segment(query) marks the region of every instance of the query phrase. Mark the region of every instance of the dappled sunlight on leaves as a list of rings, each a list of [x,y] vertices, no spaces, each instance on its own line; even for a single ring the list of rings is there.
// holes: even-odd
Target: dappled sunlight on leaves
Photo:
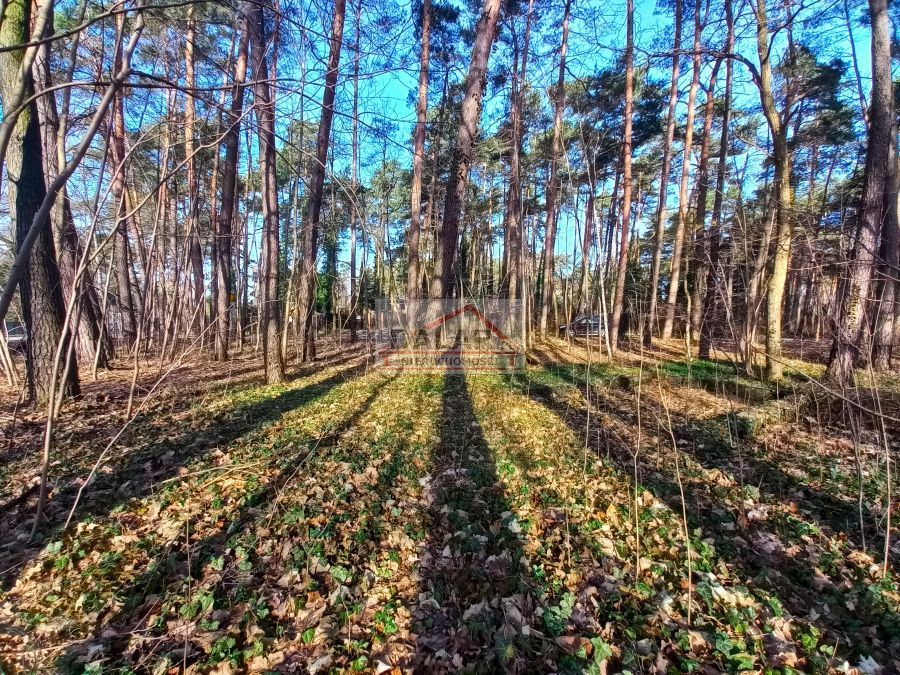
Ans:
[[[16,666],[63,671],[162,672],[186,665],[190,672],[452,671],[461,669],[582,672],[792,669],[889,671],[900,639],[900,594],[893,576],[880,577],[878,524],[885,511],[878,439],[863,433],[857,446],[866,459],[867,548],[862,548],[856,514],[854,447],[845,434],[775,399],[753,401],[729,391],[726,373],[666,359],[609,366],[587,359],[566,359],[562,344],[551,359],[518,375],[416,375],[368,371],[361,362],[337,364],[278,386],[237,385],[185,406],[167,422],[148,419],[106,465],[68,532],[48,531],[37,552],[21,559],[0,602],[0,659]],[[776,404],[782,416],[757,422],[756,411]],[[680,488],[684,488],[689,541],[685,541]],[[68,493],[61,488],[53,497],[65,505]]]

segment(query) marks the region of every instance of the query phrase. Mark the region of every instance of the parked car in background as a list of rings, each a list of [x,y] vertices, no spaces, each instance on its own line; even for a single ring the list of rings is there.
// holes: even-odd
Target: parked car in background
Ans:
[[[6,320],[4,326],[4,334],[9,350],[24,351],[27,341],[27,334],[24,326],[19,321],[13,320]]]
[[[603,324],[602,317],[595,314],[594,316],[580,317],[567,324],[560,326],[558,332],[559,336],[564,338],[570,336],[576,337],[595,336],[600,336]]]

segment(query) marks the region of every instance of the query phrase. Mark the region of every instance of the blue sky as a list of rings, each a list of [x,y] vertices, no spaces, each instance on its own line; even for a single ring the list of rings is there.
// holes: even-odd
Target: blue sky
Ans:
[[[408,141],[415,118],[412,95],[417,84],[417,53],[412,50],[412,26],[408,23],[398,27],[396,46],[393,52],[405,69],[381,73],[364,80],[360,87],[363,155],[380,152],[381,142],[365,125],[377,118],[387,118],[397,125],[387,152],[406,166],[412,159]],[[625,3],[601,3],[575,0],[574,4],[567,69],[571,76],[589,75],[612,64],[624,44]],[[652,76],[666,84],[669,78],[670,59],[650,57],[669,49],[673,19],[670,12],[658,9],[655,2],[640,0],[636,3],[635,31],[637,47],[635,59],[638,65],[650,63]],[[838,58],[850,63],[850,40],[841,15],[821,25],[811,25],[827,11],[843,6],[823,2],[807,6],[796,19],[795,40],[814,44],[822,60]],[[541,18],[534,32],[528,76],[533,86],[543,90],[555,80],[557,65],[554,40],[558,40],[563,3],[557,1]],[[738,37],[737,51],[756,64],[755,24],[748,6],[738,0],[735,4]],[[488,90],[483,107],[482,124],[485,134],[490,135],[505,120],[508,89]],[[758,110],[758,95],[744,64],[735,64],[734,105],[747,110]],[[869,31],[854,20],[853,33],[864,88],[867,96],[870,66]],[[560,231],[556,248],[559,255],[571,254],[575,225],[569,208],[561,214]],[[713,15],[704,34],[703,45],[718,49],[724,43],[724,17]],[[682,121],[686,112],[690,65],[686,60],[682,67],[680,82],[681,92],[677,113]],[[848,69],[843,91],[845,98],[858,109],[858,96],[852,72]],[[335,127],[335,145],[349,142],[349,121],[337,119]],[[496,68],[500,59],[506,61],[507,48],[495,43],[491,64]],[[652,204],[643,212],[640,227],[643,232],[652,218],[654,209]],[[692,21],[686,21],[683,48],[690,48],[692,37]],[[784,49],[786,42],[783,30],[775,37],[773,49],[776,53]],[[364,162],[360,172],[364,181],[378,165],[374,162]],[[677,208],[675,186],[670,185],[669,208]],[[750,166],[758,166],[763,158],[762,151],[754,151]],[[342,94],[345,102],[349,96],[349,83],[345,81]],[[459,79],[463,78],[466,64],[461,64],[455,75]],[[348,11],[347,34],[352,32],[352,21]],[[701,75],[701,82],[707,81],[708,64]],[[677,183],[678,173],[674,172],[669,181]],[[351,54],[347,51],[345,63],[349,64]],[[702,104],[702,90],[698,95],[698,105]],[[369,67],[377,68],[379,63],[366,63]],[[718,85],[721,90],[724,78],[720,76]],[[501,255],[499,242],[495,254]]]
[[[391,22],[383,22],[379,11],[363,0],[362,19],[362,48],[365,54],[360,67],[360,178],[365,184],[377,168],[385,142],[388,156],[406,167],[411,164],[410,138],[415,119],[414,98],[418,75],[418,47],[415,40],[411,3],[393,5]],[[332,3],[300,0],[294,5],[283,4],[290,37],[282,48],[279,64],[278,134],[285,138],[289,122],[302,116],[317,123],[327,45],[323,37],[330,29]],[[625,44],[625,6],[624,1],[574,0],[567,68],[570,77],[590,75],[613,64]],[[657,56],[671,48],[671,12],[658,9],[654,1],[637,0],[635,24],[637,65],[650,64],[652,77],[667,84],[671,59]],[[841,14],[823,22],[822,17],[844,5],[823,1],[807,5],[796,19],[795,39],[813,44],[824,61],[835,57],[850,62],[850,39]],[[337,106],[331,145],[336,173],[349,175],[351,71],[355,36],[355,2],[348,2]],[[556,57],[563,0],[554,0],[534,24],[528,74],[531,85],[542,93],[555,81],[558,65]],[[482,126],[486,135],[491,135],[506,118],[508,88],[489,88],[483,105]],[[734,0],[738,34],[737,51],[756,63],[754,23],[747,4],[742,0]],[[735,105],[752,111],[758,109],[758,95],[743,64],[735,64]],[[853,21],[853,34],[864,88],[867,94],[870,66],[868,29]],[[300,23],[308,27],[307,83],[302,100],[299,94],[299,48],[295,37]],[[575,224],[568,205],[561,213],[557,253],[571,255]],[[86,199],[96,187],[96,174],[88,161],[71,188]],[[704,36],[704,45],[720,49],[724,41],[724,18],[713,15]],[[681,95],[677,115],[684,119],[690,73],[690,62],[684,61],[680,81]],[[129,104],[129,125],[134,131],[154,115],[145,116],[138,101]],[[509,62],[507,46],[501,40],[495,44],[491,59],[493,70]],[[851,70],[847,72],[842,94],[858,110],[858,97]],[[461,81],[469,64],[467,55],[457,63],[451,79]],[[644,210],[639,226],[643,232],[653,218],[654,204]],[[691,47],[692,21],[685,21],[683,48]],[[161,115],[164,93],[138,94],[150,97]],[[670,177],[669,206],[674,207],[676,174]],[[775,38],[774,52],[785,49],[784,31]],[[756,149],[750,165],[759,166],[764,154]],[[430,100],[435,105],[441,93],[433,82]],[[242,150],[255,160],[255,142]],[[346,272],[347,250],[341,250],[342,272]],[[160,62],[141,65],[159,72]],[[855,19],[866,6],[858,4],[853,13]],[[173,24],[170,35],[178,40],[178,26]],[[472,15],[463,10],[463,22],[472,22]],[[381,129],[384,122],[391,126],[387,138]],[[222,75],[208,82],[218,87]],[[500,256],[502,243],[497,243],[494,255]],[[700,79],[706,80],[708,65]],[[248,158],[242,158],[242,171]],[[498,206],[495,217],[502,215]]]

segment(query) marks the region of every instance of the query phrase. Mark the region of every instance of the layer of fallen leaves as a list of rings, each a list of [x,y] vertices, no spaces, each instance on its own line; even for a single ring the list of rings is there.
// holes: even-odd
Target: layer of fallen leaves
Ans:
[[[877,673],[899,669],[898,587],[891,576],[881,576],[878,556],[884,514],[883,452],[876,436],[865,432],[856,441],[803,415],[757,425],[748,414],[776,403],[747,392],[755,383],[712,365],[680,363],[668,353],[606,366],[593,354],[566,355],[567,345],[554,340],[543,347],[542,365],[516,377],[388,374],[352,361],[316,371],[280,387],[238,386],[145,418],[105,466],[68,532],[49,531],[39,550],[18,557],[0,601],[0,664],[9,669],[73,672],[179,672],[484,671],[577,672],[800,671]],[[857,455],[863,456],[866,548],[862,546],[856,513]],[[65,472],[60,469],[55,503],[66,505]]]

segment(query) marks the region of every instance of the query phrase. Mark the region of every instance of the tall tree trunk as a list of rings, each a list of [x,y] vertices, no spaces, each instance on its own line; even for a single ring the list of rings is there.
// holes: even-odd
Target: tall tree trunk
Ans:
[[[427,114],[427,99],[429,68],[431,5],[430,0],[423,0],[422,8],[420,68],[417,107],[417,119],[414,137],[411,199],[410,228],[408,242],[408,265],[407,296],[408,302],[417,299],[420,294],[420,270],[419,249],[421,230],[421,206],[425,137]]]
[[[759,313],[762,302],[762,291],[763,283],[766,279],[766,268],[777,218],[777,208],[774,197],[765,202],[770,210],[768,214],[764,214],[765,224],[759,245],[752,260],[749,258],[751,249],[746,243],[750,233],[745,230],[744,237],[747,260],[747,290],[745,294],[745,319],[742,342],[743,346],[742,352],[745,369],[748,375],[753,374],[753,352],[759,324]]]
[[[465,92],[461,108],[460,122],[457,132],[440,233],[440,242],[436,249],[435,271],[430,290],[431,297],[436,299],[443,298],[452,293],[460,222],[465,208],[465,199],[470,167],[474,157],[474,147],[477,136],[482,98],[487,76],[487,66],[492,45],[496,36],[500,5],[500,0],[485,0],[481,15],[475,29],[475,38],[470,65],[465,84]]]
[[[259,289],[257,293],[264,368],[267,383],[278,383],[284,380],[284,367],[280,339],[280,314],[278,300],[279,225],[275,137],[275,105],[273,89],[268,80],[269,75],[266,56],[267,41],[264,12],[261,5],[253,0],[247,0],[244,5],[248,22],[255,111],[258,129],[258,148],[262,185],[261,189],[263,216],[262,242],[259,261]]]
[[[250,229],[250,190],[246,188],[249,184],[252,171],[252,160],[251,153],[247,153],[247,163],[245,173],[243,201],[245,205],[245,215],[241,220],[240,236],[235,243],[240,270],[240,304],[238,334],[238,343],[241,350],[243,349],[245,332],[250,326],[249,288],[250,275],[249,271],[251,234]],[[251,131],[248,124],[246,131],[246,146],[250,148],[252,141]],[[237,218],[237,204],[235,214]],[[248,18],[248,31],[249,29],[249,16]]]
[[[634,0],[627,0],[626,32],[624,124],[622,185],[623,191],[621,214],[621,227],[620,250],[610,326],[610,332],[613,349],[619,343],[621,319],[624,307],[626,276],[628,272],[628,252],[629,232],[631,225],[632,180],[632,122],[634,79],[634,36]]]
[[[534,0],[529,0],[523,43],[520,56],[518,37],[514,31],[512,41],[514,65],[510,97],[510,118],[511,128],[510,169],[504,223],[504,266],[502,280],[502,294],[511,300],[520,300],[518,316],[520,339],[523,346],[527,338],[526,327],[525,277],[524,260],[524,224],[522,208],[521,157],[523,131],[522,116],[522,108],[527,69],[531,24],[533,14]]]
[[[349,256],[350,278],[349,318],[351,343],[357,341],[356,319],[358,300],[357,260],[357,237],[359,209],[357,192],[358,188],[359,122],[359,97],[360,41],[362,0],[358,0],[356,11],[353,80],[353,99],[351,157],[351,196],[352,202],[350,208],[350,249]],[[411,278],[419,280],[419,256],[418,247],[420,230],[419,223],[413,228],[411,219],[410,246],[410,269],[412,273],[412,260],[414,256],[416,265],[415,274],[410,273]],[[428,31],[423,18],[423,34],[426,34],[423,44],[426,96],[425,106],[427,109]],[[413,208],[413,212],[419,219],[421,208],[421,158],[420,156],[419,186],[419,209]],[[421,136],[424,153],[424,121]],[[412,241],[413,231],[415,229],[415,247]],[[430,15],[430,8],[425,12]],[[425,2],[430,5],[429,0]]]
[[[295,175],[289,179],[288,210],[284,235],[286,249],[290,240],[290,260],[292,264],[284,271],[287,276],[287,285],[284,295],[285,300],[283,307],[281,330],[281,347],[283,358],[288,359],[288,343],[290,330],[292,326],[296,305],[294,301],[297,264],[299,253],[299,220],[296,213],[299,209],[299,188],[302,162],[298,161],[295,166]],[[289,129],[289,142],[293,147],[293,125]],[[286,253],[285,260],[289,259]]]
[[[654,250],[651,268],[650,291],[648,317],[643,338],[645,347],[650,348],[653,334],[657,332],[657,314],[660,272],[667,217],[667,200],[676,118],[675,114],[678,97],[678,83],[680,71],[680,57],[683,9],[683,0],[675,0],[673,51],[668,111],[658,198],[654,235]]]
[[[682,256],[689,198],[688,193],[688,183],[690,171],[690,158],[692,149],[697,89],[698,91],[701,66],[701,41],[703,26],[702,12],[704,0],[696,0],[694,12],[693,69],[689,92],[684,147],[684,156],[679,191],[679,210],[674,239],[669,282],[667,291],[665,320],[661,336],[664,340],[672,337],[680,280]]]
[[[775,185],[777,205],[777,225],[775,235],[775,250],[772,270],[767,287],[766,342],[766,366],[767,378],[771,380],[781,380],[783,373],[783,366],[781,360],[781,335],[783,299],[790,259],[792,234],[792,226],[790,220],[791,197],[790,176],[791,167],[790,154],[786,139],[773,139],[773,145],[775,169]]]
[[[316,289],[316,267],[319,225],[327,157],[334,111],[335,90],[337,81],[346,5],[345,0],[335,0],[330,43],[330,53],[325,79],[321,117],[317,135],[316,158],[309,186],[307,221],[303,231],[302,260],[303,267],[300,281],[299,298],[300,319],[298,328],[300,343],[300,357],[302,362],[315,358],[315,350],[313,330]]]
[[[136,339],[137,327],[131,280],[131,252],[129,244],[128,212],[126,202],[125,164],[126,154],[124,114],[124,92],[120,89],[116,92],[112,110],[113,121],[111,128],[111,156],[114,167],[111,190],[117,209],[115,235],[115,250],[118,306],[122,324],[123,336],[126,346],[130,349]],[[115,48],[114,71],[118,72],[121,68],[122,58],[122,43],[120,38]],[[118,32],[122,34],[124,26],[124,12],[116,16]]]
[[[214,355],[217,360],[227,360],[229,348],[230,314],[232,295],[236,288],[233,276],[233,236],[237,201],[236,199],[241,120],[243,112],[249,41],[248,15],[241,10],[239,22],[240,35],[235,63],[234,79],[231,91],[231,101],[227,119],[228,127],[224,136],[224,155],[221,174],[221,205],[215,227],[214,261],[216,278],[214,303],[215,321]]]
[[[791,163],[791,154],[787,139],[787,127],[777,110],[773,93],[771,60],[767,14],[765,0],[756,0],[754,11],[756,16],[757,52],[760,63],[757,81],[762,107],[772,138],[773,162],[775,170],[774,191],[776,207],[775,250],[772,271],[767,284],[766,349],[766,375],[769,380],[780,380],[784,374],[781,359],[781,334],[783,298],[790,258],[792,234],[791,214],[792,196],[790,183]],[[790,112],[790,102],[785,102],[785,111]]]
[[[604,275],[606,279],[610,279],[610,272],[612,261],[613,244],[615,240],[615,231],[617,226],[617,222],[619,199],[619,189],[621,181],[621,164],[617,161],[616,169],[610,201],[610,205],[607,211],[604,242],[605,260]]]
[[[728,57],[734,49],[734,20],[731,0],[724,1],[728,35],[726,41],[726,75],[723,102],[722,123],[717,172],[716,188],[709,234],[709,245],[704,298],[702,300],[698,356],[703,359],[709,359],[713,333],[718,323],[715,309],[716,305],[719,280],[718,270],[721,244],[721,226],[727,166],[731,112],[731,96],[733,76],[733,60]]]
[[[26,351],[27,394],[41,404],[46,403],[55,387],[53,381],[55,360],[65,321],[63,300],[50,220],[49,216],[40,226],[40,235],[31,250],[24,273],[19,282],[22,313],[28,337]],[[13,127],[6,155],[7,187],[11,216],[15,227],[17,250],[21,247],[47,194],[42,159],[41,138],[36,104],[32,100],[20,113]],[[5,112],[22,94],[26,100],[33,97],[35,89],[31,68],[24,72],[24,82],[17,76],[25,58],[23,49],[0,52],[0,97]],[[7,4],[0,30],[0,46],[12,47],[27,42],[32,18],[32,3],[28,0],[11,0]],[[79,394],[78,368],[74,360],[63,385],[63,395],[74,396]],[[68,353],[68,343],[62,345],[61,354]]]
[[[434,224],[434,217],[437,199],[437,177],[439,164],[442,136],[448,111],[449,81],[451,68],[447,67],[444,72],[441,100],[439,106],[435,135],[432,144],[431,175],[429,183],[428,205],[426,210],[422,233],[425,248],[431,251],[431,269],[426,265],[421,265],[421,278],[422,287],[430,290],[430,285],[434,275],[437,242],[436,228]]]
[[[688,324],[692,340],[699,333],[702,314],[702,294],[705,281],[707,250],[707,240],[705,226],[709,185],[709,158],[714,107],[714,90],[721,61],[720,57],[715,63],[709,79],[704,108],[704,120],[697,174],[697,197],[693,223],[694,238],[693,261],[690,272],[691,286],[690,313]]]
[[[519,121],[518,95],[520,54],[521,49],[514,19],[510,24],[512,56],[512,69],[510,87],[510,143],[509,172],[503,222],[503,247],[501,267],[501,294],[513,300],[519,289],[518,278],[513,279],[513,272],[518,272],[519,252],[521,245],[521,230],[516,227],[521,218],[520,148],[518,135]]]
[[[190,308],[192,318],[191,323],[192,330],[196,329],[202,333],[205,325],[205,313],[204,302],[205,288],[203,255],[200,237],[199,202],[199,190],[197,166],[195,155],[195,130],[196,120],[194,90],[196,85],[194,48],[195,34],[195,3],[190,3],[187,9],[187,22],[185,40],[185,80],[188,91],[186,95],[184,132],[185,152],[187,163],[188,229],[189,253],[193,277],[193,304]]]
[[[64,301],[68,305],[73,291],[78,293],[81,311],[76,340],[76,352],[80,363],[84,364],[93,362],[95,354],[99,356],[98,367],[107,368],[110,348],[106,341],[100,342],[100,306],[90,269],[85,270],[78,289],[74,289],[77,271],[84,249],[79,242],[67,190],[64,186],[57,197],[57,203],[51,214],[51,222],[57,255]],[[55,92],[48,91],[36,101],[41,134],[45,184],[49,184],[57,175],[66,162],[63,121],[58,113]],[[50,49],[48,43],[39,48],[33,66],[35,86],[38,91],[47,90],[52,86],[50,70]],[[53,24],[50,20],[47,29],[47,35],[53,35]]]
[[[588,167],[588,193],[585,208],[585,221],[581,251],[581,263],[578,300],[573,311],[591,314],[590,269],[590,254],[594,237],[595,201],[596,179],[593,158],[590,157]]]
[[[565,70],[571,0],[566,0],[561,33],[560,60],[557,82],[554,93],[554,126],[549,169],[546,190],[546,210],[543,267],[543,281],[539,329],[541,334],[546,334],[549,308],[553,300],[554,290],[553,276],[556,236],[556,227],[557,165],[562,147],[562,117],[565,106]]]
[[[299,321],[299,311],[297,299],[297,284],[299,276],[301,247],[300,240],[300,231],[303,215],[301,211],[300,192],[301,185],[305,185],[305,146],[306,128],[305,111],[301,105],[298,118],[293,120],[289,130],[290,143],[298,149],[290,191],[290,228],[292,232],[291,243],[292,262],[288,274],[283,315],[282,336],[282,350],[284,358],[288,358],[288,345],[289,333],[293,333],[295,355],[298,347],[297,334],[297,325]],[[301,45],[299,60],[300,78],[299,98],[304,99],[307,79],[307,51],[305,45]],[[353,272],[355,255],[355,221],[351,220],[351,276]],[[294,140],[293,129],[293,122],[298,123],[298,139]],[[351,210],[351,218],[355,218],[355,210]],[[353,208],[356,209],[354,196]],[[355,196],[355,189],[352,185],[353,192]]]
[[[860,350],[869,297],[869,291],[875,267],[886,183],[889,172],[891,133],[894,127],[893,87],[891,73],[891,32],[886,0],[869,0],[871,23],[872,98],[862,200],[858,216],[854,246],[844,285],[832,349],[826,376],[843,387],[852,386],[854,369]]]
[[[873,333],[873,365],[875,369],[885,371],[890,369],[896,334],[895,329],[898,319],[898,292],[900,288],[900,215],[898,211],[898,200],[900,194],[900,155],[897,151],[896,130],[891,134],[895,140],[891,148],[891,165],[884,207],[884,217],[882,228],[881,261],[879,266],[878,297],[879,301]]]
[[[217,197],[219,193],[219,184],[221,169],[221,153],[216,148],[212,163],[209,190],[210,270],[211,271],[210,284],[209,330],[212,336],[213,350],[213,359],[220,360],[215,346],[218,323],[218,303],[222,292],[229,293],[229,288],[220,292],[218,265],[219,256],[217,231],[219,218]],[[233,26],[227,60],[222,75],[222,83],[217,104],[216,125],[216,133],[223,136],[224,121],[228,91],[233,65],[236,59],[235,47],[239,45],[241,37],[239,26]]]
[[[169,242],[172,230],[176,227],[173,202],[174,180],[170,178],[169,180],[161,180],[157,198],[160,203],[162,229],[158,244],[161,274],[158,284],[159,329],[158,338],[159,353],[164,358],[167,352],[169,337],[169,323],[175,301],[169,291],[170,277],[173,268],[169,263]],[[177,95],[173,88],[166,93],[166,122],[163,126],[161,136],[162,153],[159,170],[161,175],[168,173],[170,166],[170,158],[173,154],[173,121]],[[104,293],[104,309],[106,305],[107,297]],[[109,285],[109,277],[105,283]]]

